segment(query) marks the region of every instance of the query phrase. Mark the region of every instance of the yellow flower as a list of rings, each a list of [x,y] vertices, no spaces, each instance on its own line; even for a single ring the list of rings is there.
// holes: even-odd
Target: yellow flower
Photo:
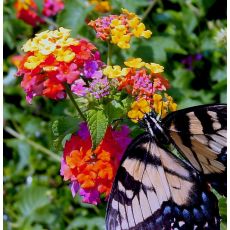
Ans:
[[[44,55],[48,55],[52,53],[56,48],[56,44],[50,41],[48,40],[50,39],[44,39],[40,41],[38,45],[39,52]]]
[[[142,37],[146,38],[150,38],[152,34],[153,33],[149,30],[145,30],[147,31],[143,31],[141,34]]]
[[[154,104],[153,104],[155,112],[157,113],[163,118],[167,115],[169,111],[174,112],[172,111],[176,111],[177,107],[177,104],[173,102],[173,101],[172,97],[167,95],[168,94],[164,94],[164,99],[161,95],[157,94],[154,94],[153,96],[153,100]]]
[[[134,36],[138,37],[142,36],[141,35],[145,30],[145,25],[142,23],[138,24],[132,31],[132,32],[134,35]]]
[[[127,66],[133,68],[140,68],[144,66],[145,64],[146,63],[141,61],[143,60],[140,58],[130,58],[128,59],[123,63]]]
[[[130,48],[130,44],[129,43],[131,38],[129,34],[126,34],[126,27],[122,25],[120,26],[119,26],[111,30],[111,42],[118,45],[119,47],[123,49]]]
[[[38,44],[32,40],[30,39],[22,46],[22,50],[25,52],[29,52],[29,51],[33,52],[38,50]]]
[[[62,27],[61,27],[57,30],[51,31],[47,30],[40,33],[36,34],[35,38],[31,40],[31,39],[27,41],[25,45],[23,45],[22,49],[26,52],[38,52],[42,54],[43,55],[48,55],[54,52],[59,53],[60,49],[60,48],[65,47],[72,45],[78,45],[79,43],[76,39],[70,38],[70,30]],[[67,60],[70,58],[70,52],[69,51],[65,54],[69,55],[66,59]],[[55,50],[58,49],[58,51]],[[59,56],[61,55],[60,53]]]
[[[35,55],[37,56],[29,56],[24,64],[24,67],[28,69],[33,69],[37,67],[38,65],[44,61],[46,57],[45,56],[38,53],[38,54]]]
[[[58,61],[62,61],[67,63],[71,62],[74,58],[75,57],[75,53],[73,52],[69,49],[63,50],[65,49],[59,48],[61,49],[56,49],[54,53],[55,57],[56,55],[56,60]]]
[[[123,8],[121,9],[123,14],[124,14],[130,19],[135,18],[133,17],[137,17],[138,16],[134,13],[130,12],[126,9]]]
[[[137,16],[132,19],[128,21],[129,26],[132,28],[136,28],[140,22],[140,20]]]
[[[143,99],[140,99],[140,100],[133,102],[131,106],[131,110],[128,113],[128,117],[131,118],[132,121],[136,123],[138,122],[138,120],[142,119],[147,112],[148,114],[151,110],[150,106],[147,100]]]
[[[130,69],[126,68],[121,69],[121,67],[117,65],[113,66],[106,66],[108,67],[104,68],[103,73],[105,75],[109,78],[116,78],[127,75],[127,74],[129,70]]]
[[[134,26],[132,32],[135,37],[142,37],[140,36],[147,38],[149,38],[151,36],[152,32],[149,30],[145,30],[145,25],[143,23],[139,23],[135,28]]]
[[[112,27],[116,27],[122,24],[122,22],[118,19],[113,19],[111,22],[110,26]]]
[[[150,71],[151,70],[152,73],[160,73],[164,71],[164,67],[158,64],[154,63],[149,63],[151,64],[147,63],[145,65],[146,69],[147,67]]]
[[[91,0],[89,1],[91,4],[95,4],[95,9],[94,7],[95,11],[97,11],[103,13],[105,13],[109,11],[111,11],[111,7],[109,2],[108,1],[98,0]]]

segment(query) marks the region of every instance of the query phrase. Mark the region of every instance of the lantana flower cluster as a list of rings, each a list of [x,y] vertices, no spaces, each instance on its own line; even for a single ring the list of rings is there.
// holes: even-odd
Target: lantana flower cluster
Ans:
[[[149,101],[152,101],[152,95],[158,91],[162,91],[166,90],[169,86],[168,82],[161,74],[164,70],[164,68],[158,64],[154,63],[147,63],[143,62],[141,58],[131,58],[124,62],[127,68],[122,68],[119,66],[107,66],[102,72],[109,78],[117,78],[119,82],[118,90],[124,90],[138,100],[144,98]]]
[[[22,88],[25,90],[27,97],[27,101],[30,102],[34,96],[44,95],[45,96],[52,99],[62,99],[66,97],[65,84],[70,85],[72,92],[79,96],[85,96],[86,94],[90,94],[97,98],[103,97],[109,93],[109,87],[107,77],[103,75],[102,70],[104,64],[101,60],[100,55],[95,46],[86,40],[83,39],[77,40],[70,37],[70,30],[60,28],[59,30],[49,31],[48,30],[38,34],[32,40],[28,40],[23,49],[26,53],[19,67],[18,75],[23,77],[21,84]]]
[[[97,37],[104,41],[107,41],[117,45],[119,47],[123,49],[127,49],[130,48],[130,43],[131,37],[137,37],[137,38],[141,37],[148,38],[150,37],[152,33],[150,30],[146,30],[144,23],[141,22],[141,20],[136,14],[132,13],[125,9],[122,9],[122,14],[118,15],[111,15],[99,18],[94,21],[90,21],[88,25],[89,25],[95,29]]]
[[[54,16],[59,12],[64,9],[64,4],[63,0],[43,0],[43,5],[42,12],[38,12],[39,10],[37,5],[35,1],[33,0],[17,0],[14,5],[16,12],[16,16],[28,24],[35,26],[38,24],[43,23],[45,22],[43,18],[41,17],[49,17]]]
[[[100,203],[100,196],[103,195],[108,198],[116,172],[118,168],[121,158],[124,152],[131,140],[129,137],[130,129],[126,126],[122,126],[120,130],[114,130],[109,126],[103,139],[96,149],[92,151],[92,143],[90,133],[86,123],[82,123],[78,132],[72,135],[69,141],[66,142],[63,157],[61,164],[61,174],[64,178],[65,181],[71,181],[71,187],[72,195],[75,196],[77,192],[78,194],[83,197],[83,202],[94,204]]]

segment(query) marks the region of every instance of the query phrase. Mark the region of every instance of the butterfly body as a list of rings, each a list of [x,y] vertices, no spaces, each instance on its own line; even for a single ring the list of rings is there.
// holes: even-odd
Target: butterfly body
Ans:
[[[142,134],[135,139],[126,150],[116,176],[108,203],[106,221],[106,226],[107,230],[126,230],[130,229],[147,230],[163,229],[167,230],[176,229],[219,229],[220,219],[218,208],[218,202],[215,196],[211,191],[207,181],[214,185],[217,182],[213,180],[211,175],[215,175],[224,180],[225,168],[225,159],[221,155],[226,154],[223,139],[225,127],[224,121],[221,127],[217,124],[209,131],[207,135],[202,127],[195,127],[193,123],[201,124],[193,118],[188,122],[189,126],[188,129],[181,131],[178,124],[177,115],[173,114],[162,121],[156,119],[156,116],[152,114],[145,116],[143,121],[148,133]],[[189,142],[183,141],[181,136],[186,132],[193,135],[201,135],[201,130],[205,137],[203,140],[209,140],[206,136],[215,135],[219,136],[217,142],[209,145],[205,142],[209,146],[205,153],[210,156],[209,163],[215,166],[207,168],[203,162],[198,164],[193,158],[195,166],[190,161],[192,156],[180,150],[183,149],[187,150],[189,143],[191,151],[198,150],[194,147],[193,139]],[[171,143],[175,145],[185,160],[181,160],[165,147]],[[181,121],[188,119],[190,111],[184,111],[178,115]],[[219,113],[215,114],[213,107],[207,108],[207,106],[202,108],[198,107],[198,110],[212,111],[212,115],[217,118]],[[199,146],[199,152],[194,152],[198,159],[204,157],[204,163],[206,163],[205,157],[197,155],[203,151]],[[214,158],[213,151],[221,151],[218,156]],[[225,192],[223,186],[219,186],[219,191]],[[178,136],[181,138],[179,142],[179,147],[177,146]],[[224,110],[225,105],[221,105],[221,109]],[[171,132],[176,132],[177,138]]]

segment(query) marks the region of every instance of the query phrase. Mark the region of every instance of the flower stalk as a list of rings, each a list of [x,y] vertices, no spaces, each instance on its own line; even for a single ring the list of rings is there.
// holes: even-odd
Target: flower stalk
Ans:
[[[4,130],[14,137],[20,140],[24,141],[37,150],[38,150],[47,155],[53,160],[57,162],[60,162],[61,158],[57,155],[48,149],[37,143],[32,140],[29,139],[24,135],[20,133],[19,133],[13,129],[9,127],[4,127]]]
[[[64,84],[66,91],[66,92],[70,99],[72,103],[76,109],[80,116],[85,122],[86,120],[86,119],[84,115],[80,109],[77,103],[74,98],[72,93],[67,83],[64,83]]]
[[[111,46],[110,42],[106,43],[108,44],[108,48],[107,59],[107,65],[109,65],[110,67],[111,63],[112,51],[112,44]]]

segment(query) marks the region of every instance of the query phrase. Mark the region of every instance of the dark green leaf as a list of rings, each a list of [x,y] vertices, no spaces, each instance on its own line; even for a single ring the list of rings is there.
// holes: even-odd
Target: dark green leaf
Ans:
[[[89,5],[87,8],[83,1],[77,0],[68,0],[66,1],[65,2],[65,7],[63,11],[58,15],[57,21],[58,25],[65,27],[63,28],[71,29],[71,35],[75,38],[78,32],[82,27],[85,23],[85,19],[87,15],[93,8],[92,6],[90,7]]]
[[[92,148],[95,149],[101,141],[105,134],[108,124],[108,119],[106,116],[104,111],[100,110],[89,110],[87,113],[87,123],[90,131],[92,142]]]
[[[62,142],[64,138],[68,135],[73,133],[77,131],[79,123],[78,119],[75,117],[66,116],[58,119],[52,122],[51,126],[53,139],[53,146],[55,150],[62,150]]]

